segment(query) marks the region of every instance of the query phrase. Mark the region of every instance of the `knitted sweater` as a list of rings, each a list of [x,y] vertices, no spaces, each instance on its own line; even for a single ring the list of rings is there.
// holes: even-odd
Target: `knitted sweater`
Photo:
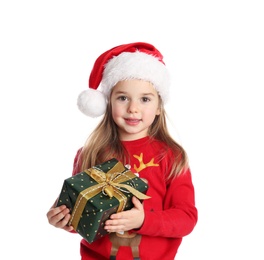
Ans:
[[[107,260],[111,259],[122,260],[138,259],[143,260],[173,260],[182,241],[183,237],[191,233],[197,222],[198,216],[195,202],[194,189],[190,169],[188,169],[178,177],[166,182],[166,176],[170,172],[169,163],[174,158],[171,152],[165,145],[159,141],[146,137],[138,140],[122,142],[129,153],[130,157],[130,164],[132,172],[139,173],[139,177],[147,180],[149,187],[147,195],[151,197],[143,202],[145,217],[144,222],[140,229],[125,232],[124,236],[114,233],[103,237],[90,244],[82,238],[81,243],[81,247],[80,251],[82,260]],[[158,156],[165,148],[166,156],[160,160]],[[78,152],[73,163],[77,164]],[[73,175],[79,171],[74,167]],[[122,163],[126,166],[126,161]]]

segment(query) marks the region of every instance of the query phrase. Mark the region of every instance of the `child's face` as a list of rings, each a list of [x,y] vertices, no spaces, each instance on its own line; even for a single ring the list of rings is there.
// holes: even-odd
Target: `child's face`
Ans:
[[[114,122],[118,125],[119,138],[124,141],[133,140],[145,137],[148,133],[148,129],[153,122],[156,116],[160,114],[160,110],[159,97],[157,92],[151,83],[146,81],[140,80],[127,80],[118,82],[112,91],[111,97],[112,111],[112,115]]]

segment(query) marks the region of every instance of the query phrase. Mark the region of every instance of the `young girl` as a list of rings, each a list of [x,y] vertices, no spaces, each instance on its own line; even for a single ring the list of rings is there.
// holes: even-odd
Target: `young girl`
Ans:
[[[109,234],[89,244],[86,240],[82,239],[80,252],[82,260],[107,260],[111,259],[128,260],[132,259],[151,260],[174,260],[183,237],[191,233],[197,222],[197,211],[195,204],[194,188],[186,154],[184,150],[170,135],[166,123],[166,115],[164,107],[169,95],[169,75],[161,54],[153,45],[142,42],[136,42],[115,47],[103,53],[95,62],[89,81],[89,88],[81,93],[78,99],[78,107],[86,116],[96,117],[103,115],[102,120],[89,137],[83,147],[79,149],[74,160],[73,175],[115,157],[141,178],[147,180],[149,188],[146,194],[152,198],[146,200],[142,203],[134,196],[132,200],[134,207],[130,210],[112,214],[105,224],[105,228]],[[74,233],[73,227],[67,225],[70,218],[70,210],[63,206],[56,207],[55,203],[47,214],[48,222],[54,226]]]

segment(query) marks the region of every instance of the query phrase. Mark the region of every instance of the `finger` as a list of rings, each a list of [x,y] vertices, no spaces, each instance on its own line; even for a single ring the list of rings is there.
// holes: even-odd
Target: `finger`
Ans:
[[[107,225],[103,228],[109,232],[121,232],[129,230],[123,225],[115,225],[117,226],[113,225]]]
[[[50,224],[55,226],[56,227],[62,227],[66,225],[69,221],[71,216],[69,213],[69,209],[65,207],[60,212],[60,209],[58,208],[53,209],[48,212],[48,219]]]
[[[107,226],[115,226],[124,225],[125,221],[124,219],[110,219],[106,221],[105,224]]]
[[[111,220],[115,220],[122,219],[122,214],[113,214],[110,216]]]
[[[123,218],[121,219],[109,219],[105,222],[105,226],[108,227],[108,226],[112,228],[116,228],[118,229],[122,228],[126,225],[127,219],[123,219]]]
[[[65,205],[61,205],[63,206],[55,207],[55,208],[53,207],[48,211],[46,215],[47,215],[48,219],[54,218],[53,217],[61,212],[62,212],[66,209],[67,209]],[[66,215],[68,212],[65,212]]]
[[[57,222],[55,218],[54,221],[54,226],[58,228],[65,228],[67,229],[69,221],[71,217],[71,216],[72,215],[68,214],[66,215],[61,219],[58,221]]]

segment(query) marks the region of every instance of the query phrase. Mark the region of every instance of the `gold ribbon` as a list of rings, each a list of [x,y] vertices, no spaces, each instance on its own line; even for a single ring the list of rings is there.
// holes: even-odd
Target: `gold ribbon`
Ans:
[[[133,179],[137,176],[128,170],[124,172],[125,168],[122,164],[118,162],[117,164],[106,173],[94,167],[83,171],[95,180],[98,184],[88,188],[80,192],[75,203],[69,223],[76,231],[81,216],[87,202],[89,200],[101,192],[105,195],[108,195],[110,198],[115,197],[119,202],[119,206],[117,212],[123,211],[125,207],[127,201],[127,197],[123,193],[127,190],[135,196],[140,200],[149,199],[150,197],[140,192],[130,185],[120,183],[122,182],[129,181],[133,184]]]

